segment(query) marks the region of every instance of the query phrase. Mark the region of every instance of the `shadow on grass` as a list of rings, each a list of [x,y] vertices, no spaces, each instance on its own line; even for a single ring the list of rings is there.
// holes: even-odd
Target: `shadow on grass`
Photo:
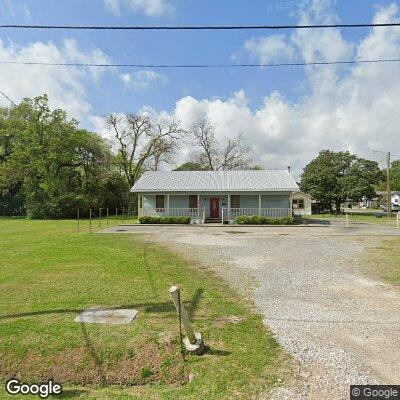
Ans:
[[[151,313],[157,313],[162,312],[169,313],[176,312],[172,302],[162,302],[156,303],[150,302],[148,303],[140,303],[124,305],[120,305],[112,307],[104,307],[104,308],[117,310],[119,309],[123,309],[140,308],[145,311]],[[75,313],[80,313],[84,311],[84,309],[56,309],[54,310],[47,310],[27,312],[0,315],[0,320],[4,320],[18,318],[46,315],[62,314]]]
[[[227,356],[231,354],[231,352],[223,350],[215,349],[212,348],[208,346],[205,346],[205,353],[209,355],[222,356]]]
[[[196,310],[197,311],[200,301],[203,296],[205,290],[203,289],[205,288],[198,288],[190,301],[187,306],[190,320],[193,322],[195,314]]]

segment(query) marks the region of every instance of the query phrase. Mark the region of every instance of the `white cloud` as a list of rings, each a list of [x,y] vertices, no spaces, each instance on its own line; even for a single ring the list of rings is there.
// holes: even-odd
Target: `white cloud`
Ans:
[[[85,82],[89,80],[95,80],[99,79],[104,70],[91,68],[81,68],[66,66],[0,65],[0,88],[17,103],[26,97],[34,97],[45,93],[49,95],[49,99],[52,107],[58,107],[66,109],[72,116],[84,122],[87,121],[92,108],[86,97]],[[52,63],[74,62],[97,63],[108,63],[108,57],[97,48],[87,52],[82,51],[75,40],[64,40],[62,45],[58,46],[52,42],[33,42],[22,46],[12,42],[6,43],[0,39],[0,60],[28,61],[43,60]],[[0,98],[0,104],[4,105],[8,103],[4,98]]]
[[[0,3],[0,16],[6,16],[9,18],[22,19],[26,21],[31,21],[31,14],[29,6],[24,2],[18,2],[10,0],[2,0]]]
[[[168,78],[164,75],[151,70],[141,70],[134,73],[129,73],[121,74],[120,77],[126,88],[132,89],[136,91],[144,91],[153,87],[158,84],[163,84],[168,82]]]
[[[140,13],[145,15],[149,17],[158,17],[169,14],[173,13],[174,9],[172,5],[166,0],[104,0],[106,7],[112,12],[118,16],[121,12],[121,7],[131,11],[135,13]]]
[[[398,142],[400,121],[400,77],[398,63],[383,64],[358,64],[351,67],[337,67],[316,66],[306,68],[306,94],[296,102],[291,102],[277,91],[267,94],[262,105],[256,110],[249,109],[244,91],[238,91],[227,99],[198,99],[188,96],[178,101],[174,113],[187,129],[195,119],[207,116],[214,122],[220,140],[243,132],[252,146],[256,160],[269,168],[285,168],[290,164],[295,174],[299,174],[302,168],[323,149],[348,150],[373,159],[372,149],[388,151]],[[376,28],[357,43],[346,41],[337,28],[314,32],[304,30],[285,38],[279,38],[278,43],[290,43],[303,60],[341,60],[355,58],[397,58],[400,53],[400,28]],[[301,21],[314,22],[338,21],[332,10],[333,1],[313,1],[306,12],[301,12]],[[392,4],[387,7],[377,9],[374,22],[388,22],[400,20],[399,5]],[[251,44],[260,45],[261,49],[251,48],[266,60],[279,56],[272,50],[264,51],[264,41],[258,39]]]
[[[295,49],[293,45],[288,41],[285,35],[270,35],[272,36],[253,38],[245,42],[245,49],[249,52],[255,57],[262,63],[269,63],[273,61],[283,60],[290,60],[294,58],[295,54]]]

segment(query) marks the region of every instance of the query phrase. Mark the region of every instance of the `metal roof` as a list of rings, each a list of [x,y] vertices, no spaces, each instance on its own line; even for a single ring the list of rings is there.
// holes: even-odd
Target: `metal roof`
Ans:
[[[144,173],[131,189],[131,192],[142,193],[156,192],[160,193],[167,192],[250,192],[279,191],[286,191],[290,192],[299,190],[300,189],[287,170],[263,170],[259,171],[249,170],[233,171],[153,171]]]

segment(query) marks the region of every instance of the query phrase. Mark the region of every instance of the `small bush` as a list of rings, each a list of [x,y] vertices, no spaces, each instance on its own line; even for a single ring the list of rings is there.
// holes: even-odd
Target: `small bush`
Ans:
[[[175,217],[161,216],[162,217],[154,216],[143,216],[139,218],[139,223],[142,224],[190,224],[192,218],[183,216],[179,217]]]
[[[296,219],[292,217],[276,218],[268,218],[263,216],[257,215],[255,216],[241,216],[237,217],[236,222],[236,223],[240,224],[249,225],[291,225],[296,224]]]

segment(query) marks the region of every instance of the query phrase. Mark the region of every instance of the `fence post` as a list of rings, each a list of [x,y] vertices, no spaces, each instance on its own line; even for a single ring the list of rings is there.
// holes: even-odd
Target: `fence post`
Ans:
[[[125,209],[123,206],[122,211],[122,225],[124,222],[124,213]]]
[[[77,230],[79,233],[80,229],[80,212],[78,207],[77,212]]]
[[[101,214],[102,208],[99,208],[99,229],[101,226]]]
[[[179,286],[172,286],[169,291],[176,309],[180,322],[183,326],[187,337],[184,338],[183,341],[187,351],[193,354],[201,355],[204,351],[204,343],[200,333],[194,332],[191,324],[186,310],[184,306],[181,301],[180,290]]]
[[[115,223],[117,226],[117,222],[118,216],[117,218],[118,214],[118,209],[116,206],[115,213]]]
[[[346,212],[346,227],[349,228],[349,222],[348,215]]]
[[[109,225],[109,209],[107,206],[106,212],[107,224],[107,228]]]
[[[90,230],[92,230],[92,210],[91,208],[89,213],[90,221]]]

